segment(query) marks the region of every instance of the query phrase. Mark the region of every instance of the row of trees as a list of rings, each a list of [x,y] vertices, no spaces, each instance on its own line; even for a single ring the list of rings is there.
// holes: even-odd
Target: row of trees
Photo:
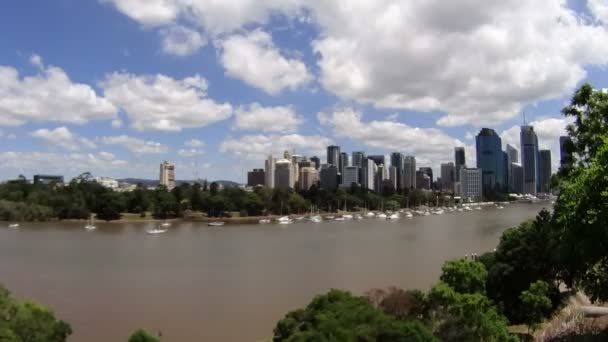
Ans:
[[[287,214],[308,212],[312,206],[324,211],[333,211],[346,208],[350,210],[367,208],[371,210],[394,209],[422,204],[441,205],[451,204],[451,198],[416,190],[381,195],[356,186],[346,189],[339,189],[335,191],[326,191],[313,186],[310,190],[299,193],[281,189],[256,188],[254,192],[247,192],[239,188],[220,189],[217,183],[205,184],[183,184],[169,191],[162,187],[152,191],[140,185],[130,192],[118,192],[105,188],[94,181],[90,174],[84,173],[64,186],[27,183],[23,180],[11,181],[0,185],[0,220],[19,221],[47,220],[52,218],[65,219],[87,219],[93,212],[99,219],[110,220],[120,219],[122,213],[134,213],[144,216],[150,213],[157,219],[180,217],[189,212],[202,212],[214,217],[237,213],[242,216],[257,216],[271,214]]]
[[[478,261],[458,260],[444,264],[440,282],[427,293],[394,289],[387,291],[372,291],[368,304],[346,292],[334,291],[313,300],[306,308],[289,313],[275,328],[274,341],[302,340],[312,336],[314,340],[334,340],[346,332],[350,334],[346,340],[409,341],[511,341],[516,339],[506,331],[507,324],[525,324],[532,330],[559,309],[567,295],[581,290],[593,301],[608,302],[608,181],[608,94],[585,85],[576,91],[570,105],[563,109],[563,114],[574,118],[574,123],[568,127],[570,142],[565,147],[571,156],[570,165],[560,171],[554,182],[560,193],[552,212],[542,210],[534,220],[505,231],[496,250],[481,256]],[[343,310],[353,303],[358,303],[357,311],[363,315],[348,315]],[[570,292],[560,292],[560,286],[570,288]],[[396,326],[400,327],[397,336],[393,335]]]

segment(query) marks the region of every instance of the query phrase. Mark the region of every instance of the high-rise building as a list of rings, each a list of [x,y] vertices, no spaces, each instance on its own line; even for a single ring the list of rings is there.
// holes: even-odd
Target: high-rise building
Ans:
[[[356,166],[360,168],[363,168],[365,165],[366,156],[365,152],[359,151],[355,151],[357,152],[352,152],[352,159],[351,164],[352,166]]]
[[[390,184],[392,189],[398,189],[398,181],[399,175],[398,168],[394,166],[390,166],[388,169],[389,177]]]
[[[521,163],[523,168],[524,184],[524,193],[526,194],[537,195],[539,183],[538,181],[539,175],[538,158],[539,160],[538,143],[538,138],[532,126],[523,125],[525,126],[521,126],[520,138],[521,142]]]
[[[359,178],[360,170],[358,166],[346,166],[342,175],[342,181],[341,186],[346,188],[350,188],[353,184],[359,185]]]
[[[339,173],[342,175],[344,172],[344,168],[348,166],[349,166],[349,160],[348,155],[346,152],[342,152],[339,156]]]
[[[320,172],[320,185],[321,189],[329,190],[333,190],[337,189],[338,185],[338,170],[337,165],[330,164],[322,165]]]
[[[366,158],[373,160],[376,164],[378,166],[382,165],[386,165],[385,160],[385,156],[383,155],[370,155]]]
[[[168,190],[172,190],[175,186],[175,166],[172,164],[166,161],[164,161],[164,162],[160,164],[160,182],[159,180],[160,185],[165,186]]]
[[[460,173],[461,185],[461,196],[464,200],[475,201],[480,201],[482,198],[482,191],[483,187],[482,182],[483,176],[482,169],[478,168],[465,168],[467,167],[461,169]]]
[[[505,192],[504,155],[502,149],[502,143],[501,139],[493,129],[487,128],[482,128],[476,138],[476,146],[477,168],[482,169],[483,194],[488,194],[494,192]]]
[[[267,160],[265,162],[265,176],[266,178],[265,183],[266,187],[271,189],[275,187],[275,164],[276,162],[274,157],[273,156],[269,156]]]
[[[460,170],[466,166],[466,162],[465,147],[455,147],[454,150],[455,172],[454,191],[455,195],[460,195]]]
[[[291,156],[292,168],[292,179],[293,185],[292,183],[292,188],[295,188],[296,183],[299,181],[299,167],[300,163],[304,162],[305,158],[303,156],[297,155],[295,155],[295,154]]]
[[[266,177],[264,169],[252,169],[254,170],[248,172],[247,179],[247,185],[251,187],[258,186],[263,186],[265,185]]]
[[[442,191],[447,192],[453,192],[454,190],[455,174],[455,170],[454,163],[450,162],[441,164],[441,187]]]
[[[365,165],[362,171],[362,181],[361,183],[363,187],[373,191],[375,188],[375,180],[377,172],[378,172],[377,167],[374,161],[370,159],[365,159],[364,161]]]
[[[550,193],[550,184],[552,171],[551,170],[551,150],[540,150],[539,153],[540,158],[539,160],[540,178],[539,176],[540,188],[540,193]]]
[[[404,159],[404,188],[409,189],[416,188],[416,161],[415,157],[411,156],[406,156]]]
[[[387,180],[389,177],[388,172],[388,168],[383,164],[377,166],[377,173],[375,177],[375,187],[376,191],[381,192],[383,191],[384,187],[384,180]]]
[[[335,165],[337,168],[339,165],[340,151],[340,147],[338,146],[332,145],[327,147],[327,164],[330,165]]]
[[[399,189],[403,189],[405,186],[404,172],[405,162],[405,157],[402,153],[398,152],[393,152],[391,155],[391,166],[395,167],[396,169],[396,188]]]
[[[429,178],[430,179],[431,187],[432,188],[433,183],[434,179],[433,175],[433,171],[431,167],[420,167],[419,170],[420,171],[424,172]]]
[[[416,188],[419,189],[426,190],[430,190],[431,188],[431,181],[430,177],[426,174],[426,172],[419,170],[420,171],[416,171],[415,176],[416,174]]]
[[[572,153],[568,152],[569,148],[568,145],[570,145],[572,140],[567,136],[560,136],[559,140],[560,144],[560,167],[563,168],[568,168],[572,167],[573,163],[574,162]]]
[[[512,163],[511,165],[512,181],[512,187],[511,192],[519,194],[523,194],[524,190],[524,183],[523,168],[520,164],[516,163]]]
[[[314,164],[315,169],[319,170],[321,166],[320,160],[321,159],[316,156],[314,156],[310,158],[310,161],[315,164],[315,166]]]
[[[514,189],[513,172],[512,165],[515,163],[519,163],[519,153],[518,149],[513,146],[509,144],[506,145],[507,160],[508,172],[507,179],[508,191],[511,192],[515,192]]]
[[[293,179],[293,173],[292,164],[290,160],[286,159],[280,159],[275,162],[275,188],[282,189],[292,189],[294,184]]]
[[[308,190],[315,184],[319,183],[319,173],[317,169],[311,166],[302,167],[299,171],[299,186],[300,190],[304,190],[304,191]]]

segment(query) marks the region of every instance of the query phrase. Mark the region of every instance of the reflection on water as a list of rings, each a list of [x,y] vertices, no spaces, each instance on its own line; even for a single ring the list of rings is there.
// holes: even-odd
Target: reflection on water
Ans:
[[[82,223],[25,223],[17,230],[0,228],[0,281],[20,298],[29,298],[52,306],[59,315],[71,323],[74,330],[73,341],[123,341],[134,330],[140,327],[161,332],[168,341],[255,341],[271,336],[274,323],[288,311],[306,304],[314,295],[332,288],[345,288],[360,294],[371,287],[395,286],[426,289],[437,280],[444,260],[494,249],[502,231],[534,216],[543,205],[519,204],[508,206],[505,210],[487,209],[481,212],[458,213],[391,221],[372,219],[345,222],[301,223],[286,226],[268,225],[209,227],[201,223],[174,223],[167,234],[147,235],[144,230],[152,224],[136,223],[98,223],[96,231],[84,231]]]

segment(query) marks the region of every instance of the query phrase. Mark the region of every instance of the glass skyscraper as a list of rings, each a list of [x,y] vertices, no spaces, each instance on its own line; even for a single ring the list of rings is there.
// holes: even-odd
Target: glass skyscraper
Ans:
[[[494,192],[505,192],[505,170],[504,163],[506,158],[502,150],[502,143],[501,139],[493,129],[487,128],[482,128],[476,138],[476,145],[477,167],[482,170],[482,186],[484,195]]]
[[[521,142],[521,161],[523,172],[524,193],[534,195],[538,194],[540,182],[538,182],[539,176],[539,169],[538,162],[539,158],[538,139],[536,134],[532,126],[523,125],[525,126],[521,126],[520,138]]]

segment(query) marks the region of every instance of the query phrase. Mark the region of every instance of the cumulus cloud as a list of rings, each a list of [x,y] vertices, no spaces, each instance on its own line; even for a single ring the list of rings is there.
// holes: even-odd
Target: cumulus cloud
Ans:
[[[32,63],[37,64],[41,70],[37,75],[21,77],[16,69],[8,66],[0,66],[0,111],[1,115],[0,126],[19,126],[28,122],[39,121],[50,121],[83,124],[91,120],[113,119],[118,111],[113,104],[103,97],[99,97],[89,85],[78,83],[74,83],[62,69],[54,66],[44,67],[39,56],[32,56]]]
[[[590,11],[596,19],[607,24],[608,24],[608,0],[587,0],[587,4]]]
[[[220,152],[231,154],[240,158],[257,161],[262,161],[270,154],[277,156],[281,154],[286,150],[300,154],[316,155],[320,156],[325,154],[326,147],[332,143],[331,139],[319,135],[307,136],[295,134],[281,135],[261,135],[247,135],[240,138],[230,138],[221,143],[220,148]]]
[[[177,153],[179,156],[183,157],[188,158],[196,156],[203,155],[205,152],[203,150],[194,148],[190,148],[188,149],[179,149]]]
[[[286,133],[292,133],[296,132],[299,125],[303,123],[303,118],[297,114],[293,108],[286,106],[264,107],[257,103],[254,103],[248,106],[242,106],[237,109],[235,113],[235,121],[234,128],[246,130],[260,130],[265,132]]]
[[[66,127],[58,127],[52,130],[46,129],[39,129],[30,133],[31,136],[42,140],[49,145],[54,145],[70,151],[78,151],[82,149],[94,149],[97,147],[94,142],[86,138],[75,135]]]
[[[205,143],[203,141],[196,139],[190,139],[184,143],[185,146],[193,148],[201,147],[205,146]]]
[[[180,56],[186,56],[192,54],[207,44],[207,40],[202,34],[195,30],[182,26],[175,25],[161,30],[160,34],[162,38],[162,47],[164,52],[170,54]]]
[[[566,127],[574,121],[569,117],[567,118],[555,118],[541,119],[531,122],[530,125],[533,126],[538,137],[539,145],[539,149],[547,149],[551,150],[551,154],[552,168],[554,172],[559,168],[560,154],[559,137],[567,135]],[[503,148],[508,144],[518,148],[521,153],[520,134],[521,126],[513,126],[501,132],[501,138],[503,142]]]
[[[179,80],[160,74],[149,76],[138,76],[126,73],[114,73],[109,75],[100,84],[104,91],[105,97],[124,110],[129,118],[133,127],[138,130],[180,131],[184,128],[202,127],[229,118],[232,113],[232,107],[229,103],[220,104],[207,97],[207,81],[202,77],[197,75]]]
[[[398,151],[410,155],[414,155],[417,159],[417,165],[438,168],[441,163],[454,160],[454,147],[464,145],[460,140],[452,138],[440,130],[431,128],[427,129],[412,127],[400,122],[390,121],[373,121],[363,122],[363,114],[350,108],[342,108],[329,113],[320,112],[317,116],[321,124],[331,128],[336,136],[351,139],[384,152]]]
[[[168,147],[158,142],[148,141],[141,139],[124,135],[118,136],[106,136],[101,138],[100,140],[103,144],[110,145],[118,145],[123,147],[135,154],[163,154],[168,152]]]
[[[41,56],[40,56],[36,54],[32,54],[30,58],[30,63],[35,66],[41,69],[45,68],[44,67]]]
[[[230,36],[219,43],[221,48],[221,62],[228,76],[241,80],[250,85],[261,89],[270,94],[277,94],[284,89],[295,89],[313,78],[308,71],[306,66],[301,60],[293,58],[287,58],[275,47],[270,34],[260,30],[256,30],[245,35],[237,34]]]
[[[123,124],[122,120],[118,119],[115,119],[111,121],[111,126],[114,128],[121,128]]]

